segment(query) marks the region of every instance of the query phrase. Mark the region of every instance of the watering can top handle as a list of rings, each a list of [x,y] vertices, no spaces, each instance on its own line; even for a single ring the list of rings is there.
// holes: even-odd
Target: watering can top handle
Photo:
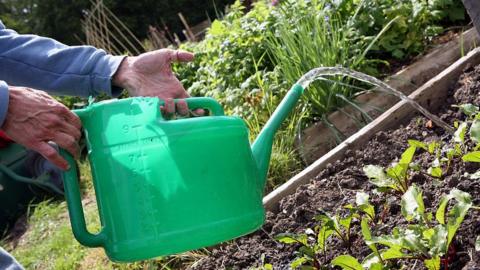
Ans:
[[[218,116],[223,116],[224,112],[223,108],[215,99],[207,97],[191,97],[193,98],[188,98],[184,99],[187,103],[189,110],[202,109],[208,109],[213,115]],[[164,105],[164,101],[160,99],[159,102],[160,105]],[[175,105],[179,100],[183,100],[181,99],[174,99]]]

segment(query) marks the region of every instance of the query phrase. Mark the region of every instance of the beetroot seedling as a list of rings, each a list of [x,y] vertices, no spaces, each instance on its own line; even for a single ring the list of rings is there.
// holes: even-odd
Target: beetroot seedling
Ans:
[[[410,223],[406,228],[400,227],[394,228],[391,235],[386,235],[374,237],[366,241],[368,245],[375,244],[382,245],[388,247],[379,252],[381,257],[384,261],[394,259],[419,259],[423,261],[426,268],[432,270],[439,270],[442,261],[447,269],[449,262],[448,251],[456,232],[470,208],[477,208],[472,205],[471,196],[467,193],[455,189],[441,199],[438,209],[435,216],[439,224],[434,226],[432,220],[433,218],[431,213],[426,213],[423,201],[421,190],[413,184],[402,197],[402,213],[406,220],[410,222],[416,221],[416,223]],[[449,211],[447,221],[445,218],[445,213],[448,202],[454,199],[457,201]]]
[[[384,192],[392,190],[399,194],[404,194],[407,190],[410,184],[409,176],[409,172],[412,161],[417,147],[415,146],[409,146],[401,156],[400,162],[394,164],[385,170],[382,166],[372,165],[368,165],[363,167],[363,171],[369,179],[371,183],[377,186],[379,191],[383,191]]]

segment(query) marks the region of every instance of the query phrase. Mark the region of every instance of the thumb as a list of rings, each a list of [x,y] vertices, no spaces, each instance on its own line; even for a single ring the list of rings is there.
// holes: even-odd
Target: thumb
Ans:
[[[170,58],[172,62],[189,62],[194,60],[194,55],[193,53],[181,50],[171,50],[170,53]]]

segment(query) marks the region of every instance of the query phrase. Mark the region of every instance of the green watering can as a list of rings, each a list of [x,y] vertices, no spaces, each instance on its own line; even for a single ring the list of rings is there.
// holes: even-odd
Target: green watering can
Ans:
[[[70,163],[70,169],[64,173],[65,192],[73,233],[80,243],[89,247],[103,247],[111,260],[126,262],[173,254],[212,245],[253,232],[263,224],[265,212],[261,202],[268,169],[274,134],[293,108],[303,92],[302,86],[296,84],[288,93],[251,147],[249,141],[248,130],[243,120],[237,117],[225,116],[221,105],[211,98],[186,98],[189,109],[208,109],[210,116],[169,120],[164,119],[159,108],[160,102],[158,98],[138,97],[94,103],[84,109],[73,111],[80,117],[84,128],[101,224],[101,230],[94,235],[87,230],[82,207],[75,163],[72,157],[62,149],[62,154]]]

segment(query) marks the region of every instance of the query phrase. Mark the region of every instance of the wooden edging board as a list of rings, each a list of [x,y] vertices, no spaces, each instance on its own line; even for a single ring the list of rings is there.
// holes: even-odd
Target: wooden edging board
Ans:
[[[417,112],[405,101],[400,101],[373,121],[313,163],[301,172],[263,198],[263,203],[266,209],[273,212],[278,211],[278,204],[281,199],[289,195],[294,193],[299,186],[307,183],[329,164],[334,162],[343,158],[346,151],[359,149],[374,136],[377,132],[386,130],[397,127],[401,124],[410,120]],[[408,96],[413,99],[429,110],[435,109],[442,105],[448,93],[449,88],[452,87],[467,66],[474,66],[480,63],[480,48],[476,48],[458,60],[439,74]]]
[[[480,39],[474,28],[472,28],[445,44],[440,45],[435,49],[412,64],[386,79],[386,83],[407,95],[411,94],[415,90],[419,87],[451,65],[461,57],[462,51],[466,54],[477,46]],[[303,130],[301,140],[297,140],[297,146],[301,156],[307,164],[311,164],[337,145],[336,139],[330,128],[319,122]],[[328,115],[328,120],[346,137],[351,136],[361,128],[354,120],[352,116],[360,120],[364,117],[358,110],[348,105]],[[356,98],[357,101],[364,112],[374,119],[381,114],[376,107],[386,111],[399,101],[395,96],[381,94],[377,91],[364,94]]]

